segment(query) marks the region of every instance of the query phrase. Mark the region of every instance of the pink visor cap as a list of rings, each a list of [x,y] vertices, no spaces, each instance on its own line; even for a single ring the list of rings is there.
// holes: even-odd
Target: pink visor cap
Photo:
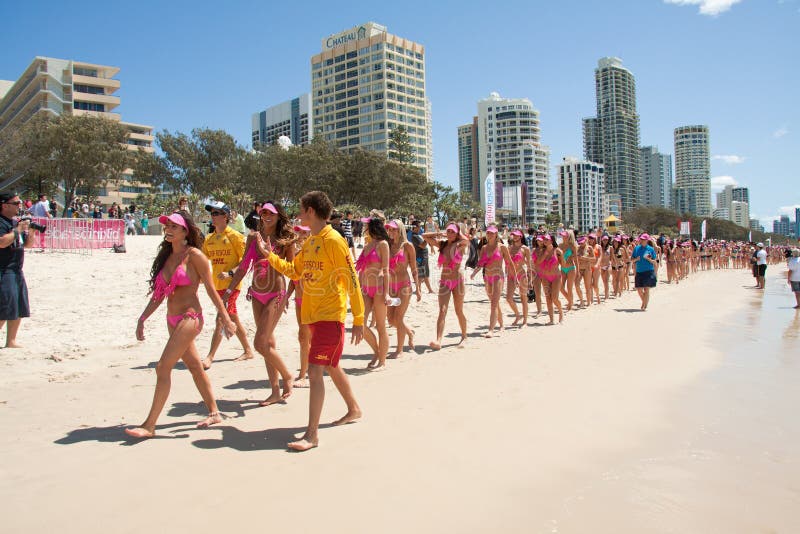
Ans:
[[[497,227],[492,225],[486,228],[486,233],[498,233],[498,231]]]
[[[638,239],[643,240],[649,240],[650,238],[649,234],[645,233],[644,233],[640,235]]]
[[[512,235],[516,235],[522,238],[524,236],[521,230],[513,230],[513,231],[509,233]]]
[[[259,213],[264,210],[266,210],[274,214],[278,214],[278,210],[277,209],[273,204],[268,202],[262,205],[260,210]]]
[[[169,215],[161,215],[158,220],[160,224],[164,225],[169,221],[181,226],[188,231],[188,226],[184,218],[179,213],[173,213]]]
[[[394,221],[390,221],[384,225],[387,228],[398,229],[398,226],[396,222]]]

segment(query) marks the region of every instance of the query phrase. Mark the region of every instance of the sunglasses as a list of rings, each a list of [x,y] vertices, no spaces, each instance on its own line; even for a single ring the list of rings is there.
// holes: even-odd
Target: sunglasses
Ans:
[[[227,214],[225,212],[215,211],[211,211],[211,216],[222,216]]]
[[[4,202],[4,204],[7,204],[19,206],[21,203],[21,201],[16,201],[14,202]]]

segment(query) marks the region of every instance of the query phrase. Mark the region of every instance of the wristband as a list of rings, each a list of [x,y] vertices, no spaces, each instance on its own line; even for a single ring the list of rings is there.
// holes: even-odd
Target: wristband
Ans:
[[[232,270],[230,270],[226,273],[232,278],[234,275],[234,271]]]
[[[229,288],[225,290],[224,294],[228,295],[232,294],[232,290]]]

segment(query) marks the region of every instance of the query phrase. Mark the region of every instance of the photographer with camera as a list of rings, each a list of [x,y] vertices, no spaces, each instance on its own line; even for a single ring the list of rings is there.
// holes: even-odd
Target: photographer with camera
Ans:
[[[34,235],[29,233],[29,228],[38,231],[39,225],[32,225],[29,216],[15,221],[21,202],[18,196],[13,193],[0,193],[0,330],[7,321],[7,339],[5,347],[10,348],[17,348],[16,335],[20,326],[21,318],[30,316],[27,287],[22,270],[24,258],[24,249],[33,247],[34,241]]]

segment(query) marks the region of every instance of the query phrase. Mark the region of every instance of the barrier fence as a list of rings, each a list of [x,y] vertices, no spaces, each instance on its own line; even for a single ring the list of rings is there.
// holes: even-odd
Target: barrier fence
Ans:
[[[125,245],[125,224],[123,220],[115,219],[65,218],[51,218],[33,217],[33,221],[48,228],[44,234],[38,233],[34,247],[46,250],[57,250],[89,253],[94,249],[110,249],[114,245]]]

